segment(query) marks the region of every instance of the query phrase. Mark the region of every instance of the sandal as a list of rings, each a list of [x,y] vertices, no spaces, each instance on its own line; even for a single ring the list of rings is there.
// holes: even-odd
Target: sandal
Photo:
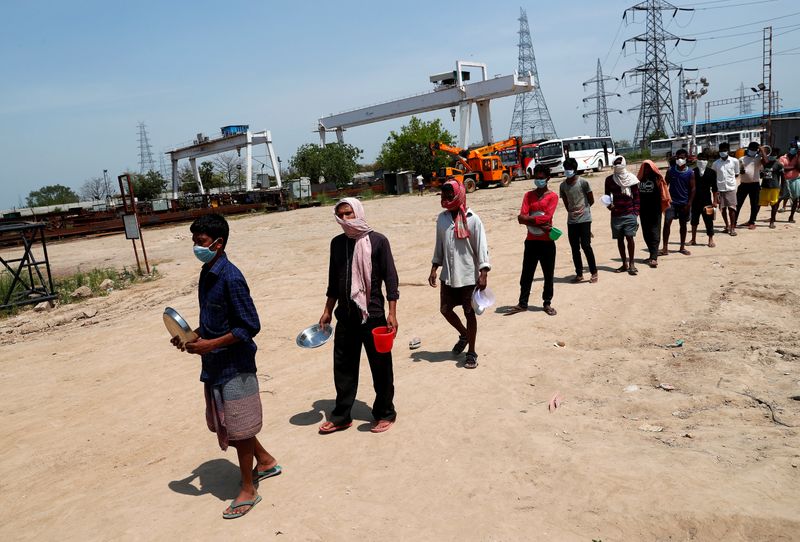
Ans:
[[[667,249],[662,249],[657,253],[661,256],[665,256],[669,255],[669,250]]]
[[[268,478],[280,475],[282,472],[282,467],[277,464],[271,468],[264,471],[258,471],[257,468],[254,469],[253,474],[254,482],[259,482]]]
[[[628,274],[633,276],[638,274],[638,270],[636,267],[632,266],[628,269]]]
[[[597,273],[593,274],[592,274],[589,281],[591,283],[597,283],[598,281],[598,277]]]
[[[477,368],[478,364],[477,360],[478,356],[476,352],[467,352],[465,360],[464,367],[468,369],[473,369]]]
[[[344,430],[352,426],[352,421],[345,424],[340,425],[336,425],[328,420],[320,426],[318,430],[320,434],[326,434],[333,433],[339,431]]]
[[[464,350],[468,344],[468,338],[463,336],[459,336],[458,342],[453,346],[452,351],[453,354],[459,354],[464,351]]]
[[[629,270],[627,265],[623,265],[614,271],[616,272],[614,273],[623,273]]]
[[[252,508],[262,500],[262,496],[257,495],[255,499],[250,501],[241,501],[237,503],[234,499],[231,503],[228,508],[231,512],[223,512],[223,519],[235,519],[243,516],[249,512]],[[241,512],[233,512],[237,508],[243,507],[245,506],[249,507]]]
[[[729,235],[732,236],[737,236],[738,234],[735,229],[731,229],[730,231],[729,229]]]
[[[555,309],[550,305],[543,305],[543,309],[546,314],[550,316],[555,316],[557,313],[556,309]]]
[[[688,250],[684,248],[683,248],[679,250],[679,253],[687,256],[691,255],[691,252]]]
[[[658,266],[658,264],[657,260],[653,259],[646,261],[650,268],[657,268]]]
[[[390,429],[395,422],[394,420],[387,420],[383,419],[373,423],[373,424],[370,430],[371,433],[381,433],[386,431]]]
[[[583,275],[576,275],[570,282],[574,284],[580,283],[584,281]]]

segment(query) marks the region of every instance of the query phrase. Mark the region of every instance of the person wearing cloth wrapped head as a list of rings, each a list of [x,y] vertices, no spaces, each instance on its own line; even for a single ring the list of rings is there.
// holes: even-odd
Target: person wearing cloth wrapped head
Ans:
[[[605,194],[611,198],[611,203],[607,206],[611,213],[611,224],[612,238],[617,240],[617,244],[622,264],[615,272],[620,273],[627,272],[631,275],[637,275],[638,271],[634,263],[635,237],[638,230],[638,218],[640,207],[639,178],[628,170],[624,156],[617,156],[613,163],[613,174],[607,177],[605,181]],[[627,259],[625,249],[627,244],[628,253]]]
[[[476,349],[477,325],[477,318],[472,305],[472,296],[475,289],[483,290],[487,287],[488,273],[491,267],[485,230],[479,216],[467,207],[465,186],[451,177],[443,184],[441,192],[441,205],[445,210],[438,215],[436,226],[436,237],[431,269],[428,279],[429,286],[437,288],[437,271],[441,266],[440,311],[450,325],[457,330],[459,337],[452,350],[456,356],[468,348],[465,358],[464,368],[475,369],[478,365]],[[457,306],[462,307],[466,322],[466,326],[454,311]]]
[[[395,422],[393,371],[391,352],[381,353],[376,351],[372,332],[374,328],[384,326],[395,332],[398,328],[396,307],[399,296],[397,272],[388,239],[368,226],[362,202],[354,198],[343,198],[334,208],[335,220],[345,232],[331,239],[327,299],[319,324],[323,326],[330,324],[333,313],[337,320],[334,337],[333,366],[336,401],[329,419],[318,428],[321,434],[332,433],[352,426],[351,411],[356,398],[362,345],[366,352],[376,395],[372,408],[373,422],[371,432],[380,433],[389,429]],[[384,301],[388,301],[389,313],[385,316]],[[382,283],[386,289],[385,299],[381,289]]]
[[[784,172],[786,191],[787,196],[791,199],[791,212],[788,221],[790,223],[795,223],[794,216],[800,200],[800,153],[798,153],[798,145],[797,141],[793,141],[790,145],[788,152],[779,159],[784,168]]]

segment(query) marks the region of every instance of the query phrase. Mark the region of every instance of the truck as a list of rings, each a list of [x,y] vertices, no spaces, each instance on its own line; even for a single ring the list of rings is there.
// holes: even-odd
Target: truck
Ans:
[[[512,168],[504,164],[498,153],[511,149],[515,149],[518,157],[521,149],[521,139],[515,136],[506,140],[473,149],[464,149],[440,142],[430,143],[431,153],[442,152],[454,156],[456,161],[455,167],[443,167],[432,176],[440,180],[452,176],[465,186],[467,193],[474,192],[478,187],[483,188],[492,184],[499,184],[505,188],[509,185],[515,173]]]

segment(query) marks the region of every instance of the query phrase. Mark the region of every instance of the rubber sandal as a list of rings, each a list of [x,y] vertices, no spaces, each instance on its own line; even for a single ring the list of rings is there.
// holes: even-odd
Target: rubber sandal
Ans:
[[[464,367],[467,369],[473,369],[477,368],[478,364],[477,360],[478,356],[475,352],[466,353],[466,357]]]
[[[584,279],[582,275],[576,275],[570,282],[574,284],[580,283],[584,281]]]
[[[615,273],[623,273],[628,271],[628,266],[624,265],[615,270]]]
[[[557,312],[555,308],[554,308],[550,305],[545,305],[544,307],[543,305],[543,310],[546,314],[550,316],[554,316],[557,315]]]
[[[282,468],[279,464],[271,468],[264,471],[259,471],[255,468],[253,477],[255,482],[259,482],[268,478],[280,475],[282,472]]]
[[[730,230],[729,233],[730,236],[736,236],[739,234],[735,231],[737,230]]]
[[[669,251],[668,249],[666,250],[662,249],[657,253],[661,256],[667,256],[669,255]]]
[[[591,276],[589,282],[592,283],[597,283],[598,281],[598,276],[599,275],[595,274]]]
[[[252,508],[262,500],[262,498],[259,494],[254,500],[250,501],[241,501],[237,503],[234,499],[231,503],[229,507],[232,510],[241,507],[246,506],[249,507],[242,512],[233,512],[229,513],[223,512],[223,519],[234,519],[239,518],[243,516],[249,512]]]
[[[395,421],[393,420],[379,420],[373,424],[370,430],[371,433],[381,433],[386,431],[390,429],[394,425]]]
[[[352,426],[352,421],[346,424],[340,425],[335,425],[331,422],[325,422],[320,426],[318,430],[320,434],[326,434],[333,433],[339,431],[344,430]]]
[[[421,339],[418,337],[413,337],[409,342],[409,349],[413,350],[419,348],[421,345]]]
[[[630,267],[628,270],[628,274],[633,276],[638,274],[638,269],[635,267]]]
[[[460,336],[458,342],[453,346],[452,351],[453,354],[459,354],[464,351],[467,346],[469,342],[467,337]]]
[[[654,260],[652,259],[647,262],[650,268],[656,268],[658,267],[658,263],[657,260]]]
[[[687,256],[691,255],[691,252],[688,250],[684,248],[679,251],[679,253]]]

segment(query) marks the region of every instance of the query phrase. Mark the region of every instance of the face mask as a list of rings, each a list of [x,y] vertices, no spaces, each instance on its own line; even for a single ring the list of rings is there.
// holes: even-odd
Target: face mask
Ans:
[[[719,154],[721,159],[727,159],[728,155],[728,152],[724,151],[721,151]]]
[[[547,185],[547,179],[535,179],[534,182],[536,187],[539,188],[545,188]]]
[[[792,148],[789,150],[789,154],[793,156],[797,154],[797,150],[796,148]]]
[[[575,175],[575,171],[573,170],[565,170],[564,173],[566,178],[570,178],[574,176]]]
[[[686,159],[676,159],[676,163],[678,167],[682,167],[686,165]]]
[[[707,165],[708,162],[705,160],[698,160],[697,163],[698,168],[702,171],[706,169]]]
[[[614,172],[618,174],[620,174],[626,170],[626,168],[624,165],[620,164],[615,164],[614,167]]]
[[[196,245],[193,247],[193,251],[196,258],[204,264],[210,262],[217,255],[217,251],[210,248]],[[214,241],[213,245],[217,241]]]
[[[747,155],[750,157],[755,157],[756,155],[756,151],[751,150],[747,150]]]

